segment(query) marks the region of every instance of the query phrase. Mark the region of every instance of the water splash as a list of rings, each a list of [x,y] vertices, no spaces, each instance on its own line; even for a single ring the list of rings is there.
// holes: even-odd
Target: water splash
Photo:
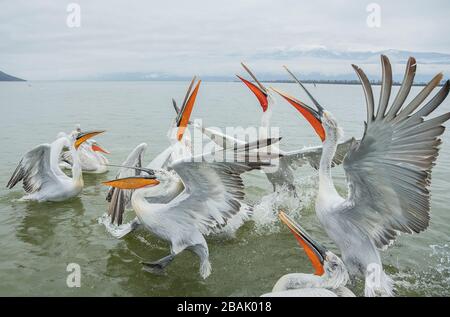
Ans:
[[[430,253],[430,257],[435,259],[438,264],[433,268],[436,270],[443,277],[444,277],[447,284],[450,284],[450,245],[446,243],[447,244],[439,245],[430,245],[432,252]]]
[[[440,244],[430,245],[431,251],[428,256],[431,264],[422,271],[404,270],[396,273],[394,277],[396,288],[402,288],[416,296],[432,296],[436,294],[439,294],[443,296],[450,296],[450,291],[449,287],[450,283],[450,244],[444,243],[446,244]]]
[[[214,235],[218,237],[228,239],[232,239],[236,237],[236,231],[247,221],[251,219],[253,213],[252,209],[249,205],[242,203],[241,207],[239,212],[227,221],[227,224],[217,232],[214,232]]]
[[[297,178],[294,184],[295,188],[295,191],[290,190],[284,185],[273,192],[262,197],[260,202],[254,206],[253,216],[252,218],[255,223],[255,231],[260,234],[262,233],[269,234],[278,232],[280,229],[278,218],[278,212],[281,210],[297,218],[301,218],[301,211],[310,206],[314,201],[317,190],[317,176],[308,176],[301,178]]]
[[[119,239],[120,239],[133,230],[133,226],[132,225],[133,221],[119,225],[114,225],[116,224],[111,223],[111,217],[106,213],[105,213],[100,217],[98,219],[98,223],[104,225],[109,234],[111,234],[114,238]]]

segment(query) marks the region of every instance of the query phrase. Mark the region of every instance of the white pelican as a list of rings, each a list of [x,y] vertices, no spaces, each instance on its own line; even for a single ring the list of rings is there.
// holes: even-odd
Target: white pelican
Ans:
[[[161,272],[174,258],[178,254],[186,249],[192,251],[200,257],[200,274],[202,278],[208,277],[211,271],[208,246],[205,240],[204,236],[218,231],[226,225],[228,220],[240,211],[242,201],[244,197],[244,185],[240,175],[244,172],[259,168],[266,164],[261,162],[211,162],[212,154],[200,155],[182,158],[171,163],[170,167],[176,175],[166,170],[151,170],[144,168],[134,168],[140,175],[132,176],[108,181],[103,184],[122,190],[134,190],[131,195],[131,204],[137,216],[138,220],[130,224],[130,231],[138,226],[142,225],[156,236],[170,243],[170,255],[153,262],[143,262],[144,269],[150,272]],[[123,196],[116,199],[112,198],[111,203],[116,202],[117,206],[112,207],[119,216],[126,202]],[[184,186],[180,192],[178,177]],[[250,145],[244,149],[252,150],[254,146]],[[116,191],[113,195],[123,192]],[[245,151],[245,155],[251,156]]]
[[[383,73],[378,110],[375,112],[373,92],[369,81],[364,73],[359,67],[352,65],[362,83],[367,105],[367,120],[362,140],[354,143],[344,160],[343,165],[347,176],[348,194],[346,198],[340,196],[336,190],[332,179],[330,166],[340,134],[340,128],[333,116],[314,100],[317,110],[280,91],[277,92],[301,112],[323,140],[323,150],[319,171],[319,190],[315,206],[317,215],[327,233],[340,249],[342,258],[350,273],[365,276],[365,296],[386,295],[393,295],[392,280],[384,273],[378,249],[387,247],[394,241],[399,233],[418,233],[428,228],[430,216],[430,193],[431,171],[438,154],[441,136],[445,129],[442,124],[450,118],[450,112],[434,118],[425,120],[443,101],[449,92],[450,82],[446,82],[436,95],[423,105],[424,101],[444,77],[440,72],[405,107],[403,105],[411,89],[416,69],[416,60],[409,57],[403,82],[391,106],[388,105],[392,84],[392,75],[391,66],[387,57],[381,55]]]
[[[81,145],[78,151],[78,156],[82,170],[84,173],[100,174],[108,172],[108,167],[109,161],[102,153],[106,154],[110,154],[110,152],[101,147],[94,139],[89,139]],[[72,157],[70,151],[62,151],[59,164],[61,168],[68,169],[72,169]],[[81,133],[82,131],[79,123],[76,127],[76,132]]]
[[[94,132],[76,133],[61,136],[51,144],[41,144],[25,154],[18,165],[7,185],[9,189],[13,188],[18,182],[23,181],[23,187],[26,193],[22,200],[31,200],[40,202],[45,201],[62,201],[77,196],[81,191],[84,185],[82,176],[82,172],[78,156],[78,149],[83,142],[96,135],[105,131],[92,131]],[[64,174],[61,170],[58,164],[61,151],[65,147],[69,147],[73,162],[72,171],[72,178]]]
[[[293,273],[284,275],[276,282],[271,293],[264,294],[263,297],[355,297],[352,291],[345,287],[349,279],[349,276],[346,267],[340,258],[317,242],[297,223],[290,217],[283,212],[279,212],[279,217],[289,228],[310,260],[315,270],[315,274]]]
[[[212,162],[217,153],[205,154],[193,156],[185,149],[186,145],[182,140],[193,108],[200,83],[199,81],[190,95],[193,81],[175,122],[177,129],[170,148],[162,153],[149,165],[158,169],[142,168],[143,155],[147,146],[144,142],[136,147],[125,161],[117,178],[104,184],[112,187],[107,197],[110,201],[109,212],[112,222],[116,221],[120,228],[116,232],[115,237],[122,237],[142,225],[155,235],[171,244],[171,251],[169,255],[157,261],[143,263],[145,270],[159,273],[170,263],[177,254],[187,249],[197,254],[200,259],[200,275],[204,278],[210,275],[209,250],[203,235],[218,233],[241,212],[244,197],[242,180],[239,174],[268,164],[260,162],[248,162],[249,158],[259,158],[247,152],[275,141],[249,143],[234,148],[234,161]],[[129,203],[138,217],[130,223],[122,225],[124,211]],[[238,159],[246,159],[245,163],[239,163]]]

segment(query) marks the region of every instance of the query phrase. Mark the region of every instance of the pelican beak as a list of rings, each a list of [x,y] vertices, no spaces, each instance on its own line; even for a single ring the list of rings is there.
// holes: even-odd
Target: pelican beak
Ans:
[[[255,85],[249,81],[243,78],[238,75],[236,75],[255,95],[259,102],[264,112],[267,110],[268,106],[268,95],[266,91]]]
[[[159,184],[160,182],[153,176],[132,176],[134,177],[130,177],[112,180],[103,182],[104,185],[113,187],[121,189],[135,189],[142,188],[148,186],[154,186]]]
[[[286,100],[300,112],[311,125],[315,130],[318,135],[323,142],[326,137],[325,131],[323,127],[321,118],[323,113],[322,108],[317,111],[295,98],[275,88],[271,87],[270,88]]]
[[[100,152],[107,154],[110,154],[110,152],[106,150],[96,143],[94,143],[91,148],[92,148],[93,151]]]
[[[202,80],[199,80],[192,93],[187,100],[180,111],[177,118],[177,128],[178,126],[177,134],[177,138],[180,142],[184,134],[186,128],[189,122],[190,116],[192,112],[201,81]]]
[[[101,131],[82,132],[80,132],[76,138],[75,145],[74,143],[75,149],[78,149],[80,145],[89,139],[97,135],[106,132],[103,130]]]
[[[291,218],[283,212],[281,210],[279,213],[279,217],[282,222],[287,225],[287,226],[294,235],[298,242],[305,252],[312,264],[315,270],[314,274],[320,276],[324,274],[324,263],[326,256],[327,250],[322,246],[311,238],[302,227],[298,224]]]

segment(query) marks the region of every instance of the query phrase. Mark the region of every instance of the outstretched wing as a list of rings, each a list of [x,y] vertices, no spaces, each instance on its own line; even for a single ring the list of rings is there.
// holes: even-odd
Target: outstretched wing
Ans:
[[[372,89],[367,77],[361,69],[353,65],[364,88],[368,112],[365,132],[361,142],[354,145],[344,160],[344,166],[349,186],[349,194],[347,200],[348,208],[342,211],[342,215],[370,235],[378,248],[388,245],[396,238],[398,232],[415,233],[422,231],[428,227],[430,216],[430,194],[429,189],[432,168],[437,157],[441,140],[439,139],[445,128],[441,125],[450,118],[450,112],[431,119],[425,120],[442,102],[449,92],[450,82],[446,82],[436,95],[423,105],[424,100],[441,81],[443,74],[437,74],[407,106],[402,107],[410,91],[416,68],[416,62],[414,58],[409,59],[403,83],[391,107],[388,106],[392,82],[391,66],[387,57],[382,56],[383,74],[378,112],[375,113]]]
[[[206,136],[219,146],[224,149],[231,149],[238,145],[242,145],[245,144],[245,141],[240,140],[231,136],[226,135],[216,130],[204,127],[198,124],[194,124],[194,127],[200,130]]]
[[[118,225],[122,224],[123,216],[125,209],[130,203],[133,190],[127,190],[111,187],[108,192],[106,199],[110,203],[108,209],[108,213],[111,218],[111,223],[117,222]],[[145,151],[147,147],[147,143],[142,143],[137,146],[128,156],[126,160],[122,164],[123,166],[134,167],[142,168],[142,162]],[[129,177],[139,175],[143,172],[130,168],[121,168],[116,176],[116,179]]]
[[[309,147],[298,150],[293,151],[283,152],[283,157],[280,158],[280,160],[284,160],[289,166],[294,167],[300,167],[306,164],[308,164],[315,169],[318,169],[322,153],[322,146],[316,146],[312,147]],[[332,162],[333,166],[340,165],[343,161],[348,152],[353,144],[359,142],[352,138],[338,144],[336,152],[334,158]]]
[[[263,166],[270,163],[257,160],[257,155],[249,152],[253,149],[259,147],[256,143],[251,146],[246,148],[247,156],[243,160],[212,162],[212,155],[203,155],[186,158],[174,162],[171,166],[175,172],[179,175],[185,187],[184,191],[168,205],[168,209],[164,213],[167,217],[171,217],[179,223],[183,223],[196,226],[202,234],[207,234],[223,227],[232,216],[239,212],[244,196],[244,185],[240,174],[255,169],[259,169]],[[243,158],[242,154],[234,157]]]
[[[182,179],[185,189],[183,193],[171,203],[171,208],[167,212],[167,216],[171,215],[175,218],[179,218],[182,221],[195,224],[203,234],[207,234],[226,225],[228,219],[239,212],[244,195],[244,185],[240,175],[244,172],[259,168],[257,164],[252,165],[226,162],[217,163],[183,161],[172,164],[172,167]]]
[[[9,189],[13,188],[18,182],[23,181],[23,187],[26,192],[30,194],[38,191],[45,187],[48,184],[55,182],[57,178],[50,164],[51,158],[51,144],[41,144],[32,149],[23,156],[7,185]]]

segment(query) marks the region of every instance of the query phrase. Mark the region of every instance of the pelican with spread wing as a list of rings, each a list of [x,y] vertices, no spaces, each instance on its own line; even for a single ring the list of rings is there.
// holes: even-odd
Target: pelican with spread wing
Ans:
[[[141,224],[157,237],[170,243],[170,255],[153,262],[144,262],[144,269],[151,272],[160,272],[173,260],[176,255],[186,249],[195,253],[200,259],[200,274],[203,279],[210,275],[211,267],[209,260],[209,250],[204,236],[217,231],[224,227],[229,219],[240,212],[241,206],[244,196],[244,185],[240,175],[247,171],[258,169],[267,163],[249,160],[248,152],[258,143],[254,143],[234,153],[238,158],[240,153],[244,153],[244,160],[239,159],[232,162],[228,161],[213,161],[214,156],[210,154],[186,157],[176,160],[169,165],[173,173],[166,170],[153,170],[135,167],[134,170],[141,172],[137,175],[108,181],[103,184],[122,190],[133,190],[131,197],[131,205],[137,216],[138,220],[133,222],[132,229]],[[123,205],[124,199],[120,197],[111,201]],[[180,193],[179,178],[183,186]]]
[[[151,272],[162,272],[176,255],[186,249],[193,251],[200,257],[200,274],[204,279],[210,274],[209,253],[204,236],[213,233],[220,233],[232,224],[231,228],[238,228],[249,211],[244,202],[243,184],[240,174],[246,171],[257,169],[266,164],[261,162],[258,154],[249,154],[249,151],[280,141],[270,139],[260,142],[254,142],[234,146],[232,152],[233,162],[224,161],[229,153],[221,152],[192,156],[188,146],[183,139],[195,101],[200,82],[199,81],[192,92],[193,80],[173,126],[176,130],[169,134],[172,145],[155,158],[147,167],[143,168],[143,160],[147,144],[142,143],[133,150],[122,165],[117,178],[104,184],[111,186],[107,199],[110,203],[108,212],[111,222],[120,226],[109,231],[118,238],[131,232],[139,226],[143,226],[160,238],[171,243],[171,254],[157,261],[144,263],[144,269]],[[137,217],[131,222],[123,224],[123,213],[128,206],[135,211]],[[218,162],[214,161],[218,153],[223,154]],[[255,158],[255,162],[248,162],[249,158]]]
[[[286,224],[289,229],[293,234],[308,257],[315,270],[315,274],[293,273],[284,275],[276,282],[271,293],[264,294],[263,297],[355,297],[355,295],[345,286],[349,280],[349,276],[345,265],[340,258],[317,242],[297,223],[290,217],[283,212],[279,212],[279,217],[282,222]]]
[[[42,144],[37,146],[23,156],[7,185],[9,189],[13,188],[18,182],[22,181],[24,190],[27,194],[21,199],[41,202],[44,201],[62,201],[77,196],[81,191],[84,185],[82,175],[82,171],[78,155],[79,147],[86,141],[92,137],[105,131],[92,131],[94,132],[76,133],[72,133],[69,135],[60,134],[56,141],[50,144]],[[61,170],[59,166],[59,160],[61,152],[64,147],[68,147],[70,152],[73,163],[72,168],[72,177],[65,175]]]
[[[332,114],[315,101],[316,110],[295,98],[280,91],[277,92],[303,114],[323,141],[323,149],[319,170],[319,189],[315,206],[317,215],[326,232],[339,248],[344,262],[350,274],[359,274],[365,277],[365,296],[393,295],[392,280],[383,272],[379,249],[390,245],[400,233],[418,233],[428,228],[430,217],[430,192],[431,172],[438,155],[441,136],[446,128],[442,125],[450,118],[449,112],[430,119],[426,118],[444,101],[448,94],[450,85],[448,79],[438,92],[425,103],[426,99],[439,84],[443,77],[441,73],[437,75],[405,106],[404,105],[412,86],[416,70],[416,62],[414,58],[409,58],[402,84],[390,107],[389,103],[392,85],[392,72],[390,63],[387,57],[382,55],[382,79],[379,103],[376,112],[372,88],[366,75],[359,67],[352,65],[362,84],[366,100],[367,110],[367,120],[362,140],[354,143],[344,159],[343,165],[347,176],[348,194],[346,198],[340,196],[336,190],[331,174],[331,164],[340,135],[340,128]]]

